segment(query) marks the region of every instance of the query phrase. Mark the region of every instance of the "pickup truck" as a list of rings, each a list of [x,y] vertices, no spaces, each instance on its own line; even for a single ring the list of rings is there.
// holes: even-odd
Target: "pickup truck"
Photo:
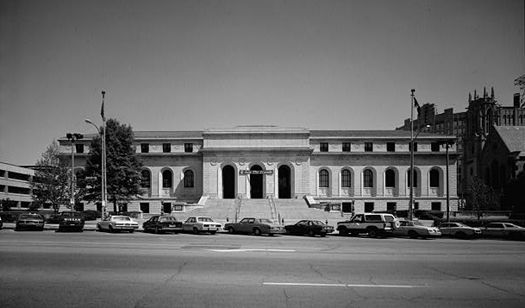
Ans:
[[[346,235],[350,234],[354,236],[365,233],[372,237],[391,235],[394,230],[398,228],[400,224],[397,218],[391,214],[375,213],[365,213],[363,214],[355,214],[350,220],[339,222],[337,224],[337,229],[341,235]]]

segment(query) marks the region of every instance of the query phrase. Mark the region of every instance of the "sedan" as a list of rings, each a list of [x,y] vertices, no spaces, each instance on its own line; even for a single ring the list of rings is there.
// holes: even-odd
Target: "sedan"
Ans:
[[[269,219],[263,218],[243,218],[240,222],[236,223],[225,223],[224,229],[231,233],[245,233],[257,235],[266,234],[272,236],[275,234],[284,233],[284,228]]]
[[[28,229],[42,231],[44,230],[44,218],[42,215],[36,214],[21,214],[16,221],[15,227],[15,231],[26,230]]]
[[[132,233],[139,227],[138,223],[134,221],[128,216],[119,215],[117,216],[110,216],[104,220],[97,223],[97,231],[107,231],[111,232],[122,231],[128,231]]]
[[[326,236],[326,234],[334,232],[334,227],[317,220],[302,220],[292,225],[286,225],[285,228],[286,232],[290,234],[301,235],[307,235],[312,236],[319,235],[322,237]]]
[[[222,225],[220,223],[214,222],[212,218],[208,217],[196,216],[198,217],[190,217],[183,223],[182,227],[183,231],[187,231],[192,232],[196,234],[203,232],[208,232],[214,234],[221,229]]]
[[[443,236],[450,236],[458,238],[473,238],[481,236],[482,232],[480,228],[476,228],[470,227],[462,223],[456,222],[445,222],[438,226]]]
[[[501,222],[492,222],[487,225],[483,230],[483,235],[491,237],[496,237],[516,239],[525,239],[525,228],[511,223]]]
[[[423,238],[434,237],[440,237],[441,233],[439,229],[435,227],[429,227],[424,225],[419,221],[401,220],[398,228],[393,231],[393,234],[397,236],[407,236],[411,238],[415,238],[419,237]]]
[[[172,216],[168,216],[154,215],[150,219],[143,223],[144,232],[152,232],[157,233],[171,232],[175,233],[182,230],[182,223]]]

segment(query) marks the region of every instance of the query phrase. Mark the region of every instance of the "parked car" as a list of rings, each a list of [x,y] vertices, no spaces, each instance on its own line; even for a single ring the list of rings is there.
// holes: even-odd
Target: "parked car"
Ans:
[[[44,218],[42,215],[29,213],[30,214],[23,214],[19,215],[16,221],[15,227],[15,231],[26,230],[30,229],[33,230],[43,231],[45,222],[44,223]]]
[[[77,231],[82,232],[84,227],[85,222],[83,214],[81,212],[71,211],[65,211],[60,213],[60,215],[58,231],[72,230],[76,230]]]
[[[326,236],[326,234],[334,232],[334,227],[317,220],[302,220],[292,225],[286,225],[285,228],[286,232],[290,234],[301,235],[307,235],[312,236],[319,235],[322,237]]]
[[[131,233],[138,229],[139,225],[128,216],[118,215],[110,216],[104,220],[97,223],[97,231],[107,231],[111,232],[122,231],[127,231]]]
[[[391,214],[381,213],[365,213],[363,214],[355,214],[350,220],[339,222],[337,224],[337,229],[341,235],[348,235],[349,233],[354,236],[363,233],[367,233],[371,237],[391,235],[396,228],[399,227],[399,220]]]
[[[244,233],[257,235],[266,234],[272,236],[275,234],[281,234],[285,232],[283,227],[275,223],[269,219],[261,218],[243,218],[240,222],[236,223],[225,223],[224,229],[231,233]]]
[[[420,237],[423,238],[427,238],[431,237],[433,238],[442,236],[442,234],[438,228],[436,227],[425,226],[424,224],[419,221],[401,220],[398,227],[393,231],[393,235],[398,236],[407,236],[411,238],[416,238]]]
[[[483,235],[490,237],[497,237],[515,239],[525,239],[525,228],[519,226],[512,223],[502,222],[492,222],[487,225],[483,230]]]
[[[178,221],[175,217],[169,216],[155,215],[148,220],[143,223],[144,232],[149,232],[160,233],[171,232],[175,233],[182,230],[182,222]]]
[[[221,229],[222,225],[220,223],[214,222],[212,218],[208,217],[200,216],[190,217],[182,224],[183,231],[187,231],[192,232],[196,234],[203,232],[208,232],[214,234]]]
[[[0,217],[0,231],[3,227],[3,222],[1,216]]]
[[[439,228],[443,236],[449,236],[457,238],[472,238],[479,237],[483,234],[480,228],[471,227],[459,222],[445,222],[440,224]]]

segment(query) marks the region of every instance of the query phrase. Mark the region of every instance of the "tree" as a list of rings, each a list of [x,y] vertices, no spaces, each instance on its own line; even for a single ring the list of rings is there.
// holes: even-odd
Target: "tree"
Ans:
[[[57,213],[61,204],[68,204],[68,200],[70,199],[70,183],[69,179],[70,175],[70,169],[63,160],[60,159],[60,155],[59,144],[54,140],[48,147],[36,164],[35,173],[31,186],[33,193],[33,200],[38,204],[43,204],[50,203],[55,211]]]
[[[504,188],[504,192],[503,203],[507,209],[511,209],[514,215],[521,215],[525,214],[525,195],[523,192],[525,185],[525,171],[521,171],[516,178],[512,179],[510,182],[506,184]]]
[[[109,119],[106,123],[106,179],[108,200],[114,204],[114,212],[118,212],[117,203],[120,201],[126,201],[131,199],[140,193],[141,171],[142,165],[135,152],[133,131],[131,126],[119,123],[116,119]],[[101,200],[101,141],[101,137],[97,136],[92,140],[86,164],[85,172],[81,176],[82,179],[78,186],[84,186],[86,200],[95,202]]]
[[[480,178],[474,176],[471,186],[471,200],[472,208],[477,214],[478,220],[480,219],[484,211],[493,210],[499,208],[499,197],[497,193],[493,189],[493,188],[484,183]]]

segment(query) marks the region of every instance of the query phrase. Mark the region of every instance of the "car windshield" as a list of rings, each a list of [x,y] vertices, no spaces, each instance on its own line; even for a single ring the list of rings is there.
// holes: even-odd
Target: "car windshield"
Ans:
[[[165,216],[167,217],[162,217],[161,216],[160,221],[166,221],[170,222],[172,221],[176,221],[176,218],[171,216]]]
[[[198,221],[203,222],[213,222],[213,220],[211,218],[207,217],[200,217],[199,216]]]
[[[324,223],[320,221],[315,220],[311,222],[313,223],[311,224],[318,225],[324,225]]]
[[[131,220],[130,217],[126,216],[116,216],[112,217],[113,220],[120,221],[129,221]]]

